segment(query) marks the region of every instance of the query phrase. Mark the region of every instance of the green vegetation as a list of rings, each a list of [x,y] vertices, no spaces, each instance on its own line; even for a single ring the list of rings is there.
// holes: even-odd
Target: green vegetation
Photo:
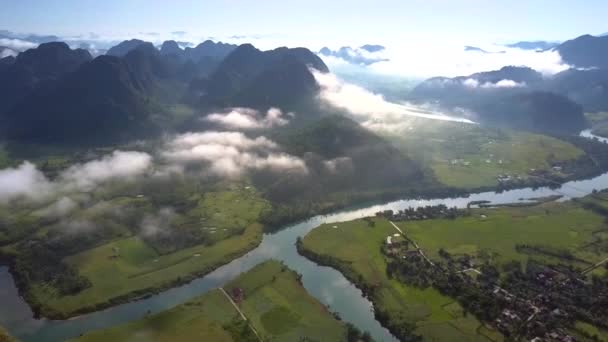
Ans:
[[[594,288],[569,287],[553,294],[559,298],[580,303],[590,297],[592,288],[602,291],[605,287],[600,279],[606,275],[605,267],[592,267],[608,257],[608,228],[605,221],[606,194],[602,192],[575,202],[547,202],[533,206],[472,209],[455,218],[397,221],[396,223],[410,240],[415,241],[429,258],[442,266],[438,269],[418,257],[411,259],[408,254],[393,260],[385,249],[386,239],[398,231],[384,218],[365,219],[321,226],[307,235],[298,245],[301,253],[317,262],[337,268],[366,292],[375,305],[378,317],[393,330],[407,324],[415,324],[415,332],[429,339],[444,339],[455,334],[451,329],[473,335],[456,338],[471,340],[476,333],[493,332],[491,339],[497,339],[495,332],[464,313],[461,305],[466,304],[468,312],[479,312],[475,305],[491,308],[494,313],[487,311],[490,322],[503,310],[495,311],[499,302],[468,303],[473,298],[492,298],[491,290],[484,292],[488,285],[503,278],[505,284],[512,284],[523,296],[535,286],[534,279],[546,269],[543,265],[552,265],[566,274],[592,269]],[[459,294],[449,287],[456,284],[456,279],[444,274],[461,263],[460,269],[476,267],[482,270],[483,280],[479,290],[470,290],[458,296],[459,303],[450,298]],[[589,322],[595,323],[593,316],[583,308],[574,308],[572,314]],[[477,273],[470,276],[459,275],[460,292],[477,277]],[[443,295],[439,293],[437,287],[428,285],[435,278]],[[585,325],[577,324],[577,330],[584,330]],[[584,335],[589,337],[598,333],[593,331]],[[398,240],[394,240],[397,245],[403,244]],[[519,271],[521,264],[526,271]]]
[[[386,137],[413,159],[432,170],[439,181],[448,186],[469,189],[484,187],[493,187],[510,183],[525,183],[531,174],[541,171],[553,171],[552,167],[584,156],[584,152],[568,142],[543,135],[497,129],[476,125],[439,121],[430,123],[420,120],[412,120],[411,129],[398,136],[390,135]],[[503,176],[504,180],[499,182],[499,176]]]
[[[471,315],[466,315],[459,304],[452,299],[441,294],[432,288],[420,289],[403,284],[387,276],[387,260],[381,252],[381,247],[387,237],[397,232],[386,220],[374,220],[375,224],[371,226],[367,221],[363,219],[336,224],[323,225],[309,233],[303,240],[299,249],[304,255],[324,264],[328,264],[338,269],[348,278],[365,291],[374,305],[378,318],[398,336],[405,335],[399,333],[400,329],[414,325],[416,333],[429,340],[476,341],[501,340],[500,335],[491,329],[487,329]]]
[[[600,329],[590,324],[581,321],[577,321],[573,330],[574,335],[582,340],[587,340],[592,339],[596,341],[604,342],[608,341],[608,331]]]
[[[263,227],[259,222],[260,213],[269,209],[269,205],[252,186],[240,183],[207,185],[186,180],[164,183],[115,184],[95,193],[96,199],[76,209],[60,220],[47,215],[44,208],[24,206],[17,210],[0,209],[3,214],[0,224],[0,252],[13,262],[18,287],[24,289],[25,297],[35,310],[48,317],[64,318],[110,306],[144,295],[157,292],[191,280],[205,274],[254,248],[261,242]]]
[[[17,340],[12,337],[0,326],[0,342],[17,342]]]
[[[346,325],[335,319],[325,307],[309,295],[298,281],[298,275],[278,262],[270,261],[257,266],[228,284],[224,288],[247,318],[245,323],[226,295],[219,290],[214,290],[202,296],[171,309],[122,326],[90,333],[81,337],[76,341],[194,341],[259,341],[251,329],[252,326],[264,341],[300,341],[304,340],[323,341],[340,341],[346,338]]]
[[[517,252],[517,245],[540,246],[549,249],[566,251],[581,260],[585,260],[589,263],[600,261],[603,255],[595,253],[585,246],[594,241],[598,231],[606,230],[603,217],[588,210],[583,209],[581,205],[570,202],[564,203],[550,203],[529,207],[486,209],[473,210],[471,216],[458,218],[454,220],[434,220],[407,222],[401,225],[406,228],[409,236],[420,244],[431,258],[438,257],[440,248],[457,255],[466,254],[479,257],[481,261],[490,261],[498,266],[516,260],[524,263],[531,258],[539,259],[549,262],[571,262],[583,267],[579,261],[556,257],[556,253],[542,253],[542,247],[536,252],[527,251]]]

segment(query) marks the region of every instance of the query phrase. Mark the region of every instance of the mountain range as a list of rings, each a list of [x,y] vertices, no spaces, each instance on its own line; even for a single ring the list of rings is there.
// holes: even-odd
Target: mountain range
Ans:
[[[543,51],[551,49],[556,47],[561,43],[555,42],[551,42],[545,41],[539,40],[541,41],[522,41],[505,45],[506,47],[515,48],[526,50]]]
[[[428,79],[416,87],[410,95],[412,100],[424,102],[437,102],[447,108],[465,108],[476,113],[475,120],[482,123],[497,124],[538,131],[560,133],[576,133],[585,127],[585,119],[583,113],[583,107],[568,97],[566,93],[559,93],[556,86],[560,81],[559,75],[554,78],[548,79],[538,72],[530,68],[524,67],[507,66],[495,71],[485,72],[452,78],[439,77]]]
[[[207,112],[228,107],[248,107],[264,111],[272,107],[279,107],[286,111],[319,112],[315,107],[319,88],[310,68],[326,73],[330,71],[320,57],[306,48],[279,48],[263,52],[250,44],[236,45],[206,41],[194,47],[181,48],[177,41],[166,41],[158,47],[149,42],[133,39],[120,43],[109,49],[107,54],[95,58],[85,49],[72,49],[65,43],[56,42],[44,43],[33,49],[0,59],[0,90],[0,127],[4,136],[15,140],[68,143],[86,140],[96,143],[130,139],[141,136],[154,135],[164,130],[173,129],[169,106],[183,103],[196,112]],[[582,110],[593,111],[608,110],[608,38],[585,35],[565,42],[554,48],[567,63],[576,67],[548,78],[529,68],[508,66],[498,70],[451,78],[436,77],[421,83],[409,95],[410,100],[422,102],[438,102],[447,108],[460,107],[477,113],[476,120],[483,123],[504,125],[549,132],[574,132],[585,126]],[[340,56],[354,63],[370,63],[381,60],[378,54],[384,50],[384,46],[367,44],[355,49],[346,46],[334,52],[324,47],[318,54],[326,56]],[[198,125],[196,121],[181,123],[185,125]],[[484,51],[474,47],[467,47],[471,51]]]
[[[328,73],[328,67],[312,52],[303,48],[281,48],[269,51],[261,51],[249,44],[238,46],[207,41],[194,48],[175,49],[176,42],[165,42],[159,51],[152,43],[131,39],[114,46],[107,54],[93,59],[88,51],[81,49],[70,49],[66,43],[45,43],[19,54],[16,58],[4,58],[0,64],[0,79],[11,80],[0,84],[0,119],[3,135],[7,138],[24,141],[71,143],[84,141],[94,143],[126,140],[159,133],[161,128],[157,118],[168,115],[164,109],[169,104],[186,102],[198,109],[240,105],[256,108],[267,108],[279,105],[289,108],[304,99],[312,99],[318,88],[309,67]]]

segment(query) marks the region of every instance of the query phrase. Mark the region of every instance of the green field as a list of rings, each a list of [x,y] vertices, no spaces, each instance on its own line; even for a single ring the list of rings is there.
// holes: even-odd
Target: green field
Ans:
[[[0,342],[15,342],[18,341],[11,336],[0,326]]]
[[[402,134],[386,136],[399,148],[411,157],[431,169],[439,181],[445,185],[468,189],[499,185],[498,175],[506,175],[526,181],[531,170],[551,170],[552,166],[561,162],[576,159],[585,153],[569,143],[547,136],[536,134],[496,129],[469,124],[435,121],[431,124],[416,120],[411,123],[411,129]]]
[[[333,317],[323,305],[310,296],[297,280],[298,275],[275,260],[258,265],[250,271],[241,275],[224,287],[229,295],[235,287],[243,290],[243,299],[238,305],[250,323],[264,341],[343,341],[347,330],[345,325]],[[78,341],[257,341],[247,324],[241,321],[240,316],[225,295],[219,290],[213,290],[209,293],[171,309],[122,326],[90,333],[76,340]]]
[[[504,207],[492,209],[472,209],[469,214],[452,220],[444,219],[400,222],[396,223],[409,237],[416,241],[431,259],[439,260],[439,250],[444,249],[452,255],[470,255],[476,263],[487,262],[499,267],[515,259],[525,265],[529,259],[551,264],[563,264],[583,269],[608,257],[608,228],[604,217],[586,208],[589,202],[605,205],[602,193],[576,202],[550,202],[528,207]],[[303,251],[329,259],[332,265],[363,287],[379,287],[380,291],[371,298],[376,308],[387,313],[391,324],[398,326],[402,320],[416,323],[418,333],[431,340],[450,340],[450,335],[455,340],[483,339],[477,333],[484,331],[494,340],[495,334],[471,317],[463,317],[460,305],[431,288],[422,290],[408,286],[386,277],[386,259],[380,248],[388,236],[397,232],[386,219],[374,218],[374,227],[362,219],[343,223],[321,226],[309,233],[303,240]],[[517,250],[516,245],[536,246],[539,250]],[[593,272],[601,276],[606,271],[601,266]]]
[[[603,217],[583,208],[580,204],[569,202],[563,203],[548,203],[530,207],[487,209],[473,210],[471,216],[458,218],[454,220],[430,220],[399,223],[400,227],[423,248],[431,258],[437,258],[439,249],[443,248],[451,254],[469,254],[500,265],[515,259],[525,264],[529,257],[552,263],[565,262],[584,268],[586,263],[570,261],[540,253],[518,253],[515,248],[518,244],[539,246],[554,250],[568,252],[575,257],[590,263],[598,262],[608,255],[593,248],[593,243],[608,231]]]
[[[585,322],[577,321],[575,324],[575,328],[572,332],[574,336],[583,341],[592,340],[593,337],[595,341],[608,342],[608,332],[604,330],[598,328]]]
[[[88,279],[93,285],[76,294],[62,297],[53,287],[38,283],[33,284],[32,293],[38,302],[43,303],[45,313],[51,313],[55,316],[66,317],[83,312],[95,310],[113,303],[148,292],[168,288],[205,274],[254,248],[262,241],[263,226],[255,221],[267,204],[259,199],[251,189],[210,192],[202,195],[196,207],[183,217],[176,217],[174,224],[181,230],[180,222],[195,219],[195,224],[189,224],[189,229],[205,234],[206,238],[203,243],[165,253],[160,251],[139,235],[120,236],[128,233],[120,229],[116,239],[91,249],[66,257],[63,261],[76,269],[80,275]]]
[[[380,249],[387,236],[396,233],[395,229],[386,220],[377,221],[372,229],[365,220],[354,221],[337,224],[337,229],[332,227],[336,224],[323,225],[309,233],[303,240],[304,249],[319,255],[332,257],[339,264],[340,271],[360,286],[377,288],[371,299],[377,311],[383,312],[389,316],[389,325],[395,328],[413,322],[416,326],[416,332],[428,340],[447,341],[482,341],[503,340],[499,334],[485,327],[471,315],[465,316],[460,305],[450,298],[442,295],[432,288],[420,289],[411,287],[387,278],[386,272],[387,262]]]

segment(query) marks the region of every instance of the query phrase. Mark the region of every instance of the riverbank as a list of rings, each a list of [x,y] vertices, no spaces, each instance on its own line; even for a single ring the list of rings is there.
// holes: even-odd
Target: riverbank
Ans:
[[[185,284],[208,274],[218,268],[244,255],[259,246],[263,238],[261,225],[253,225],[243,235],[230,238],[217,243],[212,246],[197,246],[183,250],[171,259],[178,259],[178,264],[172,264],[172,260],[167,260],[168,267],[154,269],[146,273],[136,274],[122,270],[115,270],[117,262],[106,257],[115,247],[115,242],[101,246],[86,252],[87,256],[81,255],[72,256],[73,260],[97,260],[97,262],[81,271],[93,281],[94,286],[68,297],[55,297],[52,293],[46,294],[43,289],[36,287],[29,291],[24,291],[28,286],[18,272],[14,272],[14,265],[10,269],[20,293],[30,306],[36,317],[44,317],[57,320],[62,320],[105,309],[132,301],[144,299],[172,288]],[[107,263],[105,267],[100,262]]]
[[[89,333],[72,341],[85,342],[108,341],[157,341],[161,340],[182,341],[200,340],[205,341],[286,341],[319,340],[337,341],[346,340],[347,325],[337,320],[322,304],[308,294],[299,282],[299,275],[279,262],[272,260],[258,265],[251,270],[242,274],[221,288],[209,292],[174,308],[119,327]]]
[[[466,315],[460,305],[452,299],[441,294],[432,288],[421,289],[408,286],[388,277],[386,260],[381,253],[381,247],[387,236],[391,236],[397,232],[386,220],[373,219],[373,226],[366,220],[359,220],[323,225],[315,229],[297,244],[298,252],[316,263],[336,269],[359,288],[374,305],[376,319],[401,340],[411,340],[417,336],[430,340],[455,341],[493,341],[502,340],[500,334],[485,326],[471,315]]]

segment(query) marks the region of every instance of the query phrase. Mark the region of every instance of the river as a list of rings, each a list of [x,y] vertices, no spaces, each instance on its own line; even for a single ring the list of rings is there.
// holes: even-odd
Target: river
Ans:
[[[375,320],[371,303],[363,297],[361,292],[338,272],[331,268],[319,266],[298,254],[295,247],[296,237],[302,237],[320,224],[344,221],[372,215],[378,211],[390,209],[397,210],[413,207],[441,204],[463,208],[471,201],[486,200],[496,204],[517,202],[531,198],[559,194],[564,196],[562,200],[583,197],[593,191],[608,188],[608,172],[595,178],[565,183],[559,189],[541,188],[535,189],[529,188],[506,191],[501,193],[487,192],[473,194],[467,197],[430,199],[426,200],[409,199],[340,211],[329,215],[317,216],[306,221],[290,225],[275,233],[264,235],[262,243],[255,249],[243,256],[190,283],[166,291],[154,296],[78,317],[70,320],[58,321],[43,319],[34,319],[32,312],[27,304],[19,295],[7,267],[0,267],[0,325],[4,326],[14,336],[24,341],[62,341],[88,331],[113,326],[143,317],[147,314],[163,311],[220,286],[256,265],[271,258],[283,261],[287,266],[301,274],[304,286],[309,293],[338,313],[342,318],[371,333],[377,341],[396,341],[395,337]],[[588,131],[583,131],[580,135],[590,138],[595,137]],[[608,143],[608,139],[600,138],[603,142]]]

